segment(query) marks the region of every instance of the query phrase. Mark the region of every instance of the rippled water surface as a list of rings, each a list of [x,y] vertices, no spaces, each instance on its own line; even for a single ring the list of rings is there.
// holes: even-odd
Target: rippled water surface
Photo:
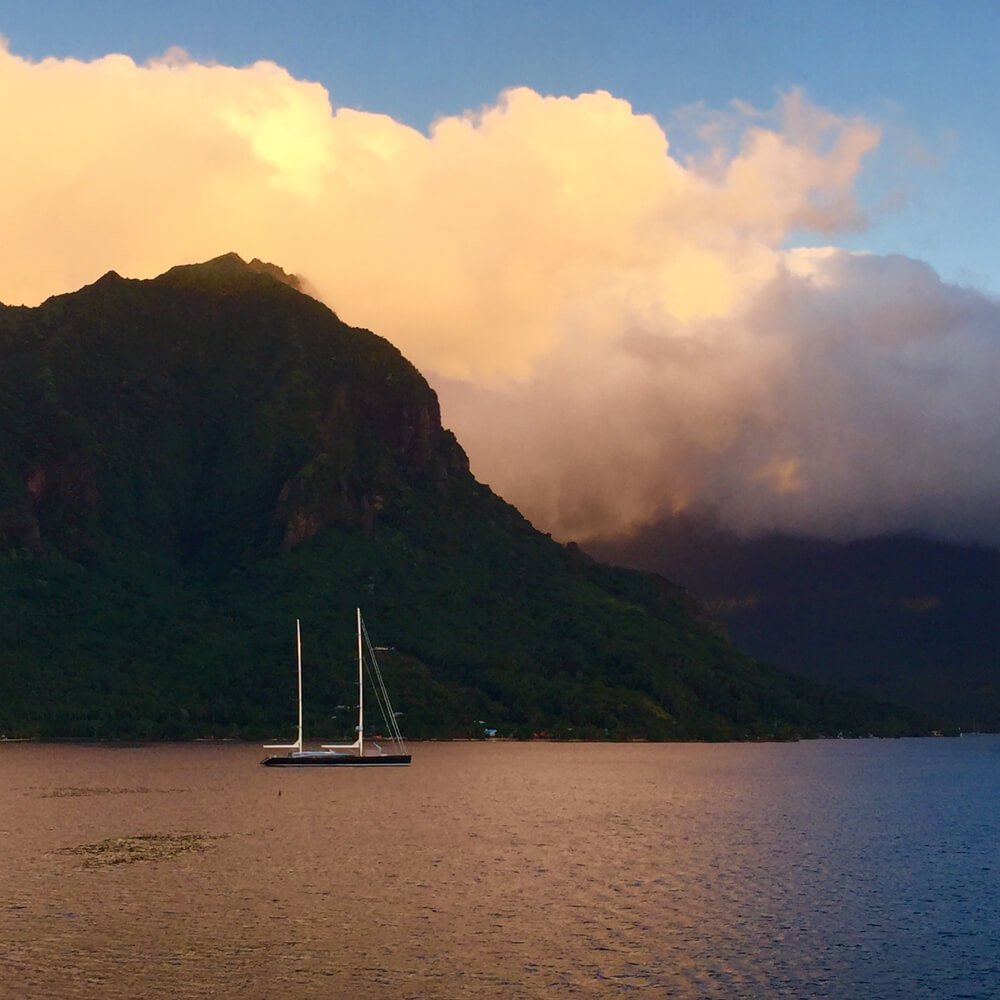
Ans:
[[[953,740],[841,741],[770,745],[416,744],[412,768],[376,770],[264,769],[258,747],[203,744],[125,748],[0,744],[0,997],[299,998],[622,997],[984,998],[1000,996],[1000,737]]]

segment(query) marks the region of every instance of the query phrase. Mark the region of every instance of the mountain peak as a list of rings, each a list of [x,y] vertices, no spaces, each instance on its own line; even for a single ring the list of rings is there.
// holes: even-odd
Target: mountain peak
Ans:
[[[159,277],[169,279],[177,279],[199,283],[207,281],[216,284],[228,285],[232,282],[257,274],[266,276],[300,291],[303,289],[301,279],[296,275],[285,272],[280,266],[254,258],[248,263],[235,252],[228,252],[204,262],[174,266]]]

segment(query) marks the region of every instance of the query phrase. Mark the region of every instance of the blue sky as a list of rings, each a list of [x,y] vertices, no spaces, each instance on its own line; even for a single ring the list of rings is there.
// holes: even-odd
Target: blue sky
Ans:
[[[14,53],[35,59],[53,56],[89,59],[120,51],[141,62],[177,44],[195,58],[239,66],[260,59],[274,60],[299,78],[321,81],[335,104],[382,112],[425,131],[435,117],[491,103],[507,87],[524,84],[544,93],[571,95],[602,88],[655,116],[676,141],[671,122],[678,109],[697,103],[722,110],[734,99],[769,108],[778,94],[799,86],[813,102],[841,115],[861,114],[884,127],[884,139],[858,186],[872,223],[866,232],[837,238],[841,246],[907,254],[928,261],[948,280],[1000,293],[999,211],[993,189],[1000,167],[996,123],[1000,118],[1000,5],[992,0],[884,2],[619,2],[569,0],[456,3],[385,0],[381,2],[230,2],[82,2],[0,2],[0,30]]]

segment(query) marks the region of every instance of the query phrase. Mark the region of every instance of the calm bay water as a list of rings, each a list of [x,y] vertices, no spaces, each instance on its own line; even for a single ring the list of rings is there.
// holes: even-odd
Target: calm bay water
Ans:
[[[258,747],[201,744],[123,748],[0,744],[0,995],[4,998],[300,998],[621,997],[985,998],[1000,996],[1000,737],[953,740],[837,741],[771,745],[416,744],[412,768],[381,770],[281,770],[260,768]]]

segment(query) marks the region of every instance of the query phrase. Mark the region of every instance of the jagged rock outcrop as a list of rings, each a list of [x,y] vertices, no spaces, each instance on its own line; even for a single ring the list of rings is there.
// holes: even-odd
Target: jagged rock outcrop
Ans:
[[[395,493],[412,481],[425,482],[468,470],[467,459],[452,435],[442,428],[437,397],[419,373],[384,338],[345,326],[328,308],[297,291],[301,283],[275,265],[228,254],[203,264],[178,266],[152,281],[131,281],[111,272],[78,293],[55,297],[35,310],[6,311],[0,334],[10,342],[29,336],[36,355],[33,381],[22,393],[29,420],[46,433],[17,440],[7,460],[8,498],[0,524],[5,542],[29,549],[100,544],[100,530],[138,521],[153,530],[141,532],[187,559],[237,560],[248,544],[293,548],[333,524],[370,530]]]

